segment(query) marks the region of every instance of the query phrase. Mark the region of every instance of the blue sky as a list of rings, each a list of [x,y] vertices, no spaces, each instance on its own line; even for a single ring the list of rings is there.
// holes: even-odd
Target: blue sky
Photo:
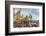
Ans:
[[[15,11],[15,13],[20,9],[21,14],[25,15],[23,16],[31,14],[32,16],[32,20],[38,20],[39,18],[39,9],[37,8],[38,9],[32,8],[23,8],[19,9],[21,8],[16,8]]]

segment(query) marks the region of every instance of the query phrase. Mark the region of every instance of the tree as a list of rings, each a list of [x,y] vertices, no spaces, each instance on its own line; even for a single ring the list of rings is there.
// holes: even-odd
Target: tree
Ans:
[[[29,14],[29,23],[32,23],[32,16],[33,15]]]

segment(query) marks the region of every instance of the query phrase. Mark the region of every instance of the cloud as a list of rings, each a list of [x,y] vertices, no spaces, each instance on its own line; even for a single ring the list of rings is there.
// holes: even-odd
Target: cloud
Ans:
[[[32,16],[32,20],[38,20],[39,18],[39,9],[37,8],[38,9],[32,8],[21,8],[21,9],[20,12],[21,10],[21,14],[26,15],[30,16],[28,15],[31,14]],[[15,13],[19,10],[20,8],[15,8]]]

